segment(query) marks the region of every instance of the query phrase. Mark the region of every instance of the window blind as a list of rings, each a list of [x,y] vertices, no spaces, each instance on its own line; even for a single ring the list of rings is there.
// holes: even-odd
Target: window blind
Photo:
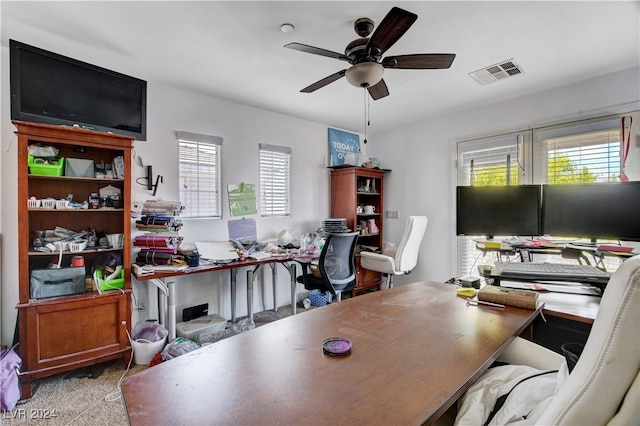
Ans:
[[[179,157],[180,201],[185,207],[183,218],[221,218],[221,182],[220,161],[222,145],[222,138],[216,136],[202,135],[193,133],[178,131],[177,136],[179,143]]]
[[[291,149],[287,147],[278,146],[266,144],[259,144],[260,192],[260,206],[261,216],[265,217],[286,216],[290,216],[290,171]]]
[[[530,151],[531,131],[522,131],[494,137],[472,140],[458,143],[458,164],[457,185],[463,185],[484,186],[488,185],[525,184],[529,178],[529,167],[530,156],[526,154]],[[457,267],[459,276],[473,275],[479,276],[475,268],[479,258],[483,256],[492,256],[492,253],[484,253],[476,249],[476,243],[472,237],[457,237],[458,262]],[[493,258],[482,261],[491,263],[497,259]]]
[[[618,180],[621,171],[620,140],[620,117],[609,117],[600,119],[588,120],[537,129],[534,132],[534,174],[536,183],[583,183],[613,181]]]

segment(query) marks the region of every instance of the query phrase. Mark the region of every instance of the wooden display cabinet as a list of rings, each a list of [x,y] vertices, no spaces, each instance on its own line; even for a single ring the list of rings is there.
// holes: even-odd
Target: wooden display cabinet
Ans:
[[[371,220],[374,220],[379,232],[371,233],[367,230],[358,237],[358,247],[367,246],[373,249],[381,250],[383,239],[383,210],[384,176],[387,170],[358,167],[332,167],[331,174],[331,218],[346,218],[348,227],[354,230],[358,229],[362,222],[367,223]],[[356,253],[356,266],[358,283],[351,295],[373,288],[380,289],[382,282],[381,273],[364,269],[360,265],[360,256]],[[374,206],[374,212],[358,211],[358,206]]]
[[[133,139],[130,137],[69,127],[14,121],[18,143],[18,222],[19,284],[18,318],[19,352],[23,362],[20,374],[22,398],[29,398],[32,393],[32,382],[36,379],[122,357],[127,363],[132,355],[129,340],[131,308],[131,257],[130,230],[131,152]],[[123,248],[97,250],[90,247],[80,252],[63,251],[62,266],[69,266],[72,257],[80,255],[84,260],[86,274],[90,276],[93,263],[99,256],[115,251],[122,256],[124,289],[104,292],[88,291],[84,293],[46,298],[32,299],[30,291],[31,270],[45,268],[52,258],[57,258],[57,253],[34,251],[32,244],[36,231],[54,230],[57,226],[74,231],[93,229],[107,233],[121,233],[125,236]],[[124,179],[115,179],[30,174],[28,164],[28,147],[34,144],[56,147],[60,157],[92,160],[96,163],[113,163],[114,157],[123,157]],[[101,207],[96,209],[48,208],[28,206],[30,197],[63,199],[73,193],[73,200],[82,202],[108,184],[121,190],[121,207]]]

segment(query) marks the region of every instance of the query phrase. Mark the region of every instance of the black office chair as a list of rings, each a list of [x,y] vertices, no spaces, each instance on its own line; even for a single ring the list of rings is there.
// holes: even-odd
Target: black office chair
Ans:
[[[314,275],[311,269],[312,267],[310,263],[302,263],[302,275],[297,277],[297,282],[304,284],[306,290],[319,290],[323,293],[329,292],[335,296],[340,301],[342,292],[353,290],[357,284],[355,264],[354,256],[358,232],[351,233],[340,233],[330,234],[326,239],[325,244],[318,260],[317,268],[320,276]]]

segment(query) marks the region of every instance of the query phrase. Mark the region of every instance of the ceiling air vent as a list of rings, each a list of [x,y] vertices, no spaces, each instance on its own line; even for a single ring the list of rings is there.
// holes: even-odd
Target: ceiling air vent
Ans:
[[[518,75],[525,71],[512,60],[514,59],[510,59],[470,73],[468,74],[479,83],[485,85],[500,80]]]

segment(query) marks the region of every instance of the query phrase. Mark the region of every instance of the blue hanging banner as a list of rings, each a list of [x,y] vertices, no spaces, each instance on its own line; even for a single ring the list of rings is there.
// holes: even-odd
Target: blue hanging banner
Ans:
[[[328,128],[328,140],[330,159],[330,166],[347,165],[358,165],[360,150],[360,146],[359,135],[331,128]]]

